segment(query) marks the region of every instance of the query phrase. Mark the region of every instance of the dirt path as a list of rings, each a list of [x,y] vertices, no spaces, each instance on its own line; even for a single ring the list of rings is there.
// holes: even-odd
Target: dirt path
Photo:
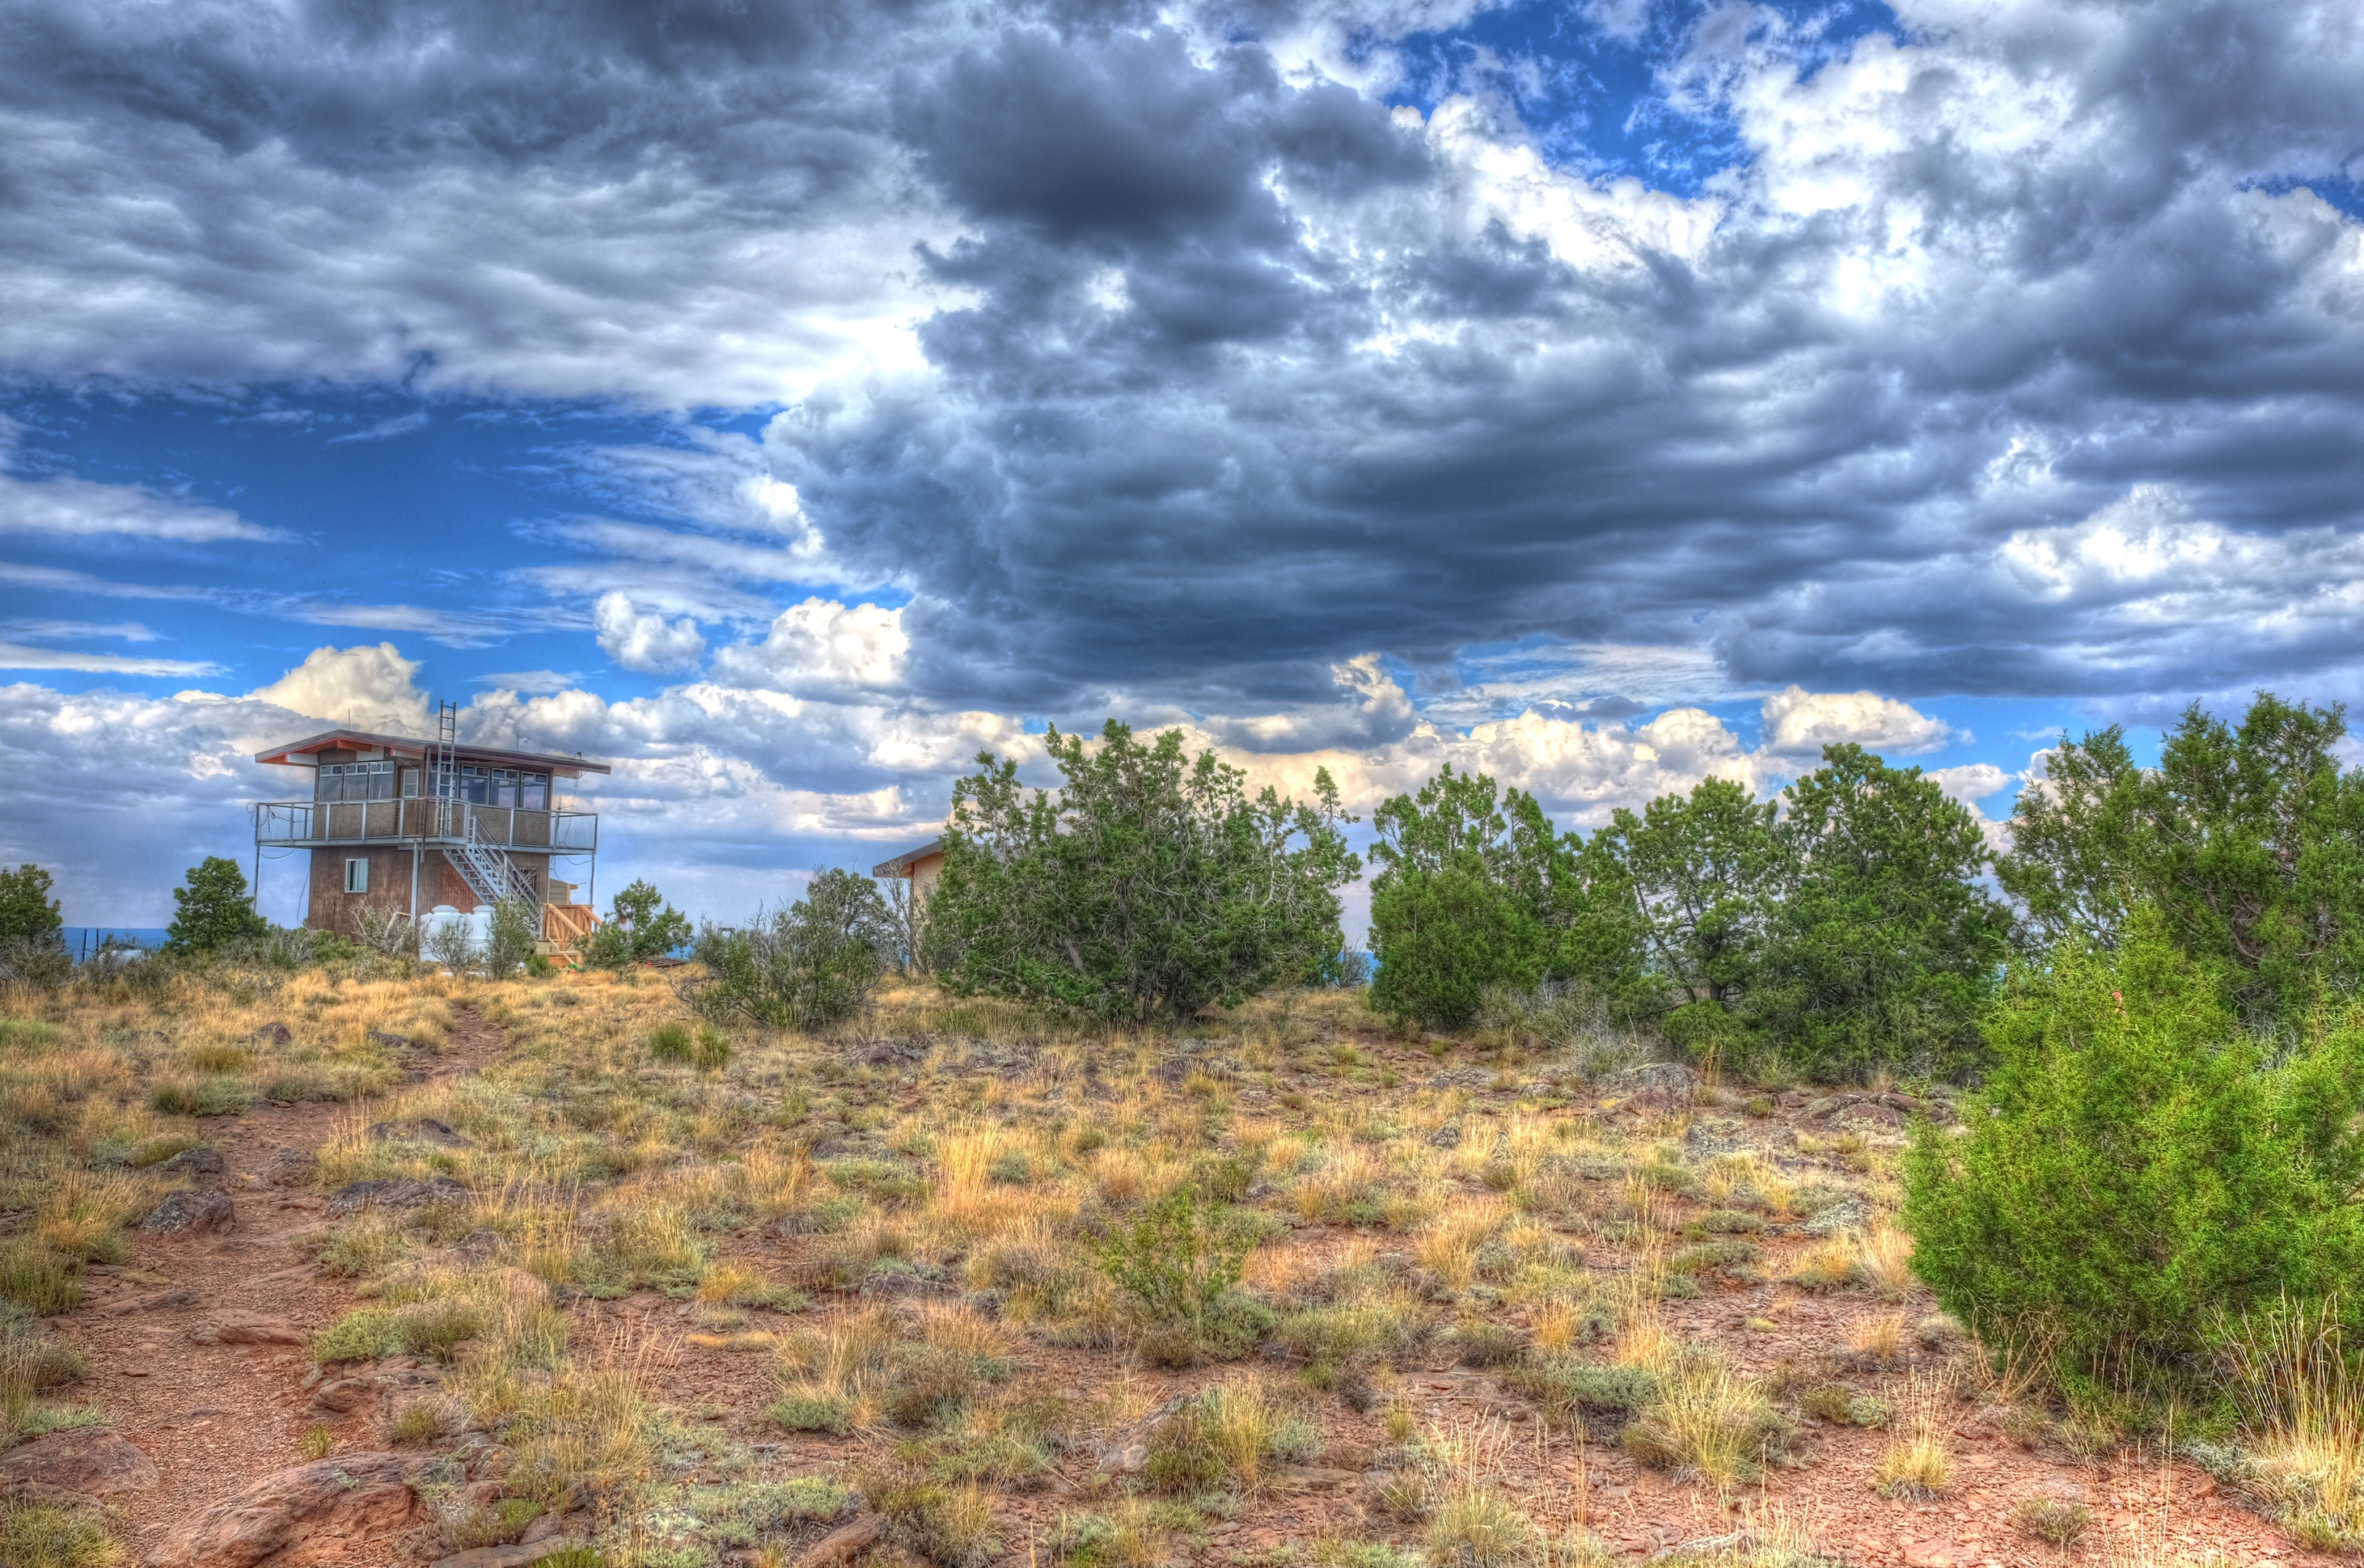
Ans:
[[[355,1301],[346,1282],[320,1277],[297,1244],[326,1227],[325,1203],[317,1194],[272,1186],[262,1177],[273,1152],[283,1147],[311,1152],[329,1138],[340,1120],[382,1102],[264,1106],[206,1129],[229,1168],[218,1183],[238,1206],[237,1224],[226,1234],[201,1238],[132,1236],[131,1259],[121,1271],[93,1270],[89,1298],[60,1328],[86,1351],[93,1372],[77,1396],[107,1411],[117,1432],[148,1454],[161,1474],[158,1485],[123,1501],[131,1545],[142,1556],[181,1521],[262,1475],[304,1462],[300,1443],[307,1429],[325,1424],[341,1451],[377,1448],[370,1405],[341,1415],[315,1409],[307,1380],[312,1365],[302,1344],[201,1344],[191,1334],[224,1312],[253,1313],[282,1320],[308,1337],[349,1310]],[[474,1073],[495,1058],[505,1040],[500,1030],[471,1010],[461,1010],[440,1053],[406,1085]],[[313,1560],[324,1563],[385,1563],[385,1543],[354,1540]]]

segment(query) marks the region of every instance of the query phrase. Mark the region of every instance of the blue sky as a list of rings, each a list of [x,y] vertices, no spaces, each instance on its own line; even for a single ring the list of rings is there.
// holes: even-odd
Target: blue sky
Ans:
[[[2364,78],[2364,22],[2336,5],[1728,5],[1214,2],[1177,8],[793,6],[575,5],[525,15],[425,5],[378,28],[326,7],[229,6],[128,32],[93,8],[4,5],[11,171],[0,249],[18,306],[0,322],[0,859],[51,865],[73,921],[155,921],[182,867],[241,843],[240,804],[286,788],[246,759],[261,745],[336,722],[416,727],[445,697],[482,740],[606,757],[607,882],[646,873],[699,912],[732,918],[826,864],[866,865],[933,831],[952,780],[981,746],[1039,761],[1043,725],[1176,724],[1284,788],[1328,765],[1362,811],[1447,761],[1487,768],[1579,827],[1715,772],[1774,790],[1841,739],[1927,767],[1997,822],[2054,736],[2122,721],[2147,745],[2185,702],[2356,695],[2364,415],[2364,167],[2351,108]],[[116,834],[83,830],[94,795],[126,807]]]

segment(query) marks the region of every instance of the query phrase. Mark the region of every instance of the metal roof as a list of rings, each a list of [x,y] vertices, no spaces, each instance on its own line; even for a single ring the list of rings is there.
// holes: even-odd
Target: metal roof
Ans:
[[[942,840],[938,838],[875,866],[871,874],[875,877],[905,876],[917,861],[942,853]]]
[[[435,743],[413,737],[386,735],[342,728],[257,752],[254,760],[262,763],[297,766],[318,765],[297,760],[327,750],[374,748],[401,755],[424,756]],[[545,769],[560,776],[578,777],[587,773],[607,774],[612,771],[610,765],[587,761],[577,755],[531,753],[463,744],[452,748],[456,759],[467,762]]]

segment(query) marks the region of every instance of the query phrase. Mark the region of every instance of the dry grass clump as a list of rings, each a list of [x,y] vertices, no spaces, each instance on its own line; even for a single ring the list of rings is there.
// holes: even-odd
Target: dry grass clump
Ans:
[[[1939,1407],[1946,1392],[1942,1381],[1915,1373],[1903,1391],[1894,1435],[1874,1465],[1873,1480],[1883,1497],[1929,1498],[1943,1493],[1950,1481],[1952,1458],[1945,1439]]]
[[[2241,1480],[2301,1541],[2323,1551],[2364,1548],[2364,1392],[2354,1358],[2346,1349],[2336,1302],[2284,1304],[2273,1311],[2228,1322],[2219,1327],[2220,1361],[2243,1416]]]
[[[1503,1491],[1498,1476],[1511,1434],[1497,1421],[1466,1427],[1428,1429],[1421,1440],[1421,1463],[1430,1481],[1424,1542],[1432,1563],[1465,1568],[1507,1568],[1526,1561],[1541,1542],[1537,1526]]]

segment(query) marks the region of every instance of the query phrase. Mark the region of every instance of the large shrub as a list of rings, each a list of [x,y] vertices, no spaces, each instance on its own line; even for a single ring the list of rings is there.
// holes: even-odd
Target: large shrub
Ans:
[[[1303,984],[1343,948],[1337,890],[1360,869],[1339,828],[1344,817],[1327,772],[1317,772],[1312,804],[1283,799],[1270,787],[1249,798],[1242,773],[1207,753],[1186,758],[1180,731],[1167,731],[1144,746],[1125,725],[1110,720],[1097,747],[1052,728],[1044,747],[1065,779],[1058,793],[1022,788],[1012,762],[980,754],[981,772],[955,784],[943,869],[928,910],[937,937],[956,958],[942,976],[952,988],[1065,1005],[1111,1019],[1188,1017],[1209,1004],[1232,1002],[1277,984]]]
[[[1379,968],[1372,987],[1372,1005],[1399,1018],[1447,1029],[1468,1025],[1489,993],[1529,993],[1542,981],[1574,981],[1620,1012],[1645,1008],[1656,986],[1643,972],[1629,883],[1604,842],[1556,832],[1533,797],[1513,788],[1498,805],[1495,781],[1484,774],[1455,773],[1449,765],[1414,795],[1391,798],[1376,811],[1370,940]]]
[[[1995,1062],[1984,1091],[1965,1105],[1962,1132],[1922,1127],[1905,1159],[1906,1219],[1914,1239],[1913,1267],[1948,1309],[1988,1335],[2031,1339],[2057,1334],[2071,1361],[2088,1366],[2131,1358],[2158,1362],[2195,1357],[2217,1312],[2239,1314],[2283,1298],[2336,1298],[2349,1313],[2364,1306],[2364,1209],[2353,1202],[2364,1168],[2356,1119],[2364,1109],[2364,1007],[2322,1014],[2289,1052],[2269,1057],[2225,1006],[2217,977],[2182,953],[2157,913],[2132,912],[2114,954],[2070,940],[2013,978],[1985,1026]]]
[[[698,1012],[718,1020],[738,1018],[774,1028],[816,1029],[839,1021],[864,1007],[896,948],[891,914],[871,880],[832,868],[813,876],[804,900],[758,915],[744,928],[727,931],[710,928],[701,936],[697,953],[710,973],[686,992]]]
[[[1980,1054],[1977,1021],[2009,950],[2010,913],[1976,884],[1990,860],[1977,817],[1916,768],[1895,769],[1855,744],[1826,747],[1823,765],[1790,786],[1778,831],[1784,849],[1786,893],[1771,915],[1767,945],[1748,1013],[1779,1042],[1783,1055],[1818,1079],[1855,1076],[1881,1064],[1948,1074],[1974,1063]]]
[[[2115,726],[2062,744],[2046,756],[2045,786],[2020,792],[2012,825],[2013,851],[1997,862],[1998,880],[2025,909],[2027,931],[2040,942],[2070,936],[2113,944],[2134,906],[2151,906],[2178,946],[2212,965],[2247,1023],[2287,1031],[2297,1029],[2322,990],[2350,993],[2364,985],[2364,770],[2339,768],[2337,757],[2347,732],[2341,706],[2311,707],[2259,693],[2236,728],[2192,705],[2164,740],[2158,767],[2141,768]]]

